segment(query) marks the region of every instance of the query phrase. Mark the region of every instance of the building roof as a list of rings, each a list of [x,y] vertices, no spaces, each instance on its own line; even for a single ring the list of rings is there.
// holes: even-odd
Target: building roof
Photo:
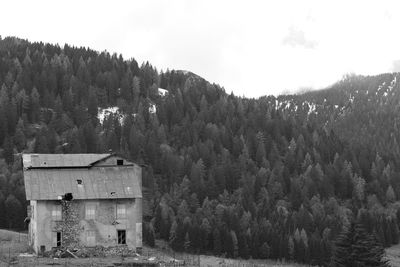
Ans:
[[[141,179],[141,169],[137,164],[120,166],[101,166],[93,165],[93,163],[111,156],[110,154],[37,154],[37,162],[28,157],[29,153],[23,156],[23,167],[26,196],[27,200],[56,200],[67,193],[72,193],[73,199],[109,199],[132,198],[142,198]],[[80,156],[82,161],[77,161]],[[42,166],[44,161],[46,166]]]
[[[66,167],[85,167],[90,166],[94,163],[99,161],[112,155],[113,154],[23,154],[23,164],[24,168],[43,168]]]

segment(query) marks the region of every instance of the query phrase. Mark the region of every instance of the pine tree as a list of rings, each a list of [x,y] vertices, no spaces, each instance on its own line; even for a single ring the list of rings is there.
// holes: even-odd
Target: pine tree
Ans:
[[[36,122],[39,120],[40,112],[40,96],[36,88],[37,87],[34,87],[30,95],[30,99],[29,104],[30,102],[29,114],[31,123],[32,122]]]
[[[98,100],[96,92],[96,88],[92,87],[89,88],[88,105],[88,112],[91,117],[94,118],[97,116],[98,110]]]
[[[354,260],[355,266],[388,266],[387,261],[383,259],[385,254],[383,246],[379,243],[376,237],[372,234],[367,233],[363,225],[358,223],[354,225],[354,243],[352,247],[352,252],[351,256]]]
[[[384,258],[384,250],[381,244],[379,243],[374,235],[367,233],[363,225],[357,222],[352,222],[350,226],[344,229],[335,240],[333,253],[330,266],[335,267],[357,267],[366,266],[364,267],[375,266],[384,267],[389,266],[386,260]]]
[[[155,245],[155,236],[154,229],[152,223],[148,223],[146,221],[143,225],[143,241],[148,245],[151,247],[154,247]]]
[[[6,212],[5,218],[6,216],[8,223],[8,228],[18,228],[21,223],[23,219],[24,218],[20,218],[23,216],[22,211],[22,206],[19,200],[15,198],[14,194],[10,194],[5,201],[4,206],[5,204]]]
[[[222,251],[221,236],[220,232],[218,228],[215,228],[213,232],[213,247],[215,255],[220,255]]]
[[[386,192],[386,200],[389,202],[394,202],[396,200],[396,196],[392,186],[390,184]]]
[[[25,148],[26,144],[26,138],[24,132],[24,121],[23,123],[22,119],[19,119],[16,130],[14,138],[14,143],[17,148],[18,151],[22,151]]]
[[[11,165],[14,161],[14,147],[13,143],[12,138],[11,138],[7,136],[4,141],[3,145],[4,151],[4,155],[3,155],[7,164]]]
[[[8,126],[7,128],[8,123],[6,115],[5,108],[4,108],[0,106],[0,141],[1,145],[3,143],[5,138],[7,136]]]
[[[186,252],[189,252],[191,247],[191,241],[190,243],[189,233],[187,232],[185,236],[184,243],[184,248]]]
[[[350,251],[353,240],[352,239],[352,231],[355,229],[352,229],[353,225],[351,225],[348,230],[347,228],[342,231],[337,237],[334,243],[334,249],[332,257],[330,266],[333,267],[339,267],[344,266],[342,267],[350,266],[351,258],[351,251]]]
[[[34,147],[34,152],[39,153],[47,153],[51,152],[49,150],[48,141],[46,137],[47,135],[47,130],[43,128],[43,129],[39,130],[41,131],[36,135]]]

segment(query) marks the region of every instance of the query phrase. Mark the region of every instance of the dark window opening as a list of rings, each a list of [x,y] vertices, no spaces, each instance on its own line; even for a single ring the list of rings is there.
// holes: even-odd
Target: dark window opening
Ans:
[[[117,231],[118,235],[118,244],[126,244],[126,230],[119,230]]]
[[[74,198],[73,197],[72,193],[67,193],[63,196],[63,200],[70,201]]]
[[[78,179],[76,180],[78,185],[81,185],[82,184],[82,180],[80,179]]]
[[[61,232],[57,232],[56,235],[57,233],[56,240],[56,247],[61,247]]]
[[[110,192],[110,195],[113,196],[117,193],[115,192]]]
[[[117,159],[117,165],[123,165],[123,160],[121,159]]]

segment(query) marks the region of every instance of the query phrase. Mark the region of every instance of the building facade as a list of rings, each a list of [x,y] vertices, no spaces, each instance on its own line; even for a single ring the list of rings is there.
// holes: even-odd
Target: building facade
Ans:
[[[105,247],[124,246],[134,250],[142,249],[142,200],[141,167],[119,156],[111,154],[23,154],[23,167],[26,196],[30,203],[28,208],[29,234],[29,242],[36,253],[48,251],[54,248],[73,248],[101,246]]]

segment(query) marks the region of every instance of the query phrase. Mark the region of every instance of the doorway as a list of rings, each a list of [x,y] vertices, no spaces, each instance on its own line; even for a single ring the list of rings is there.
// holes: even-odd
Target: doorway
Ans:
[[[118,240],[118,244],[126,244],[126,230],[117,230]]]
[[[61,232],[56,232],[56,247],[61,247]]]

